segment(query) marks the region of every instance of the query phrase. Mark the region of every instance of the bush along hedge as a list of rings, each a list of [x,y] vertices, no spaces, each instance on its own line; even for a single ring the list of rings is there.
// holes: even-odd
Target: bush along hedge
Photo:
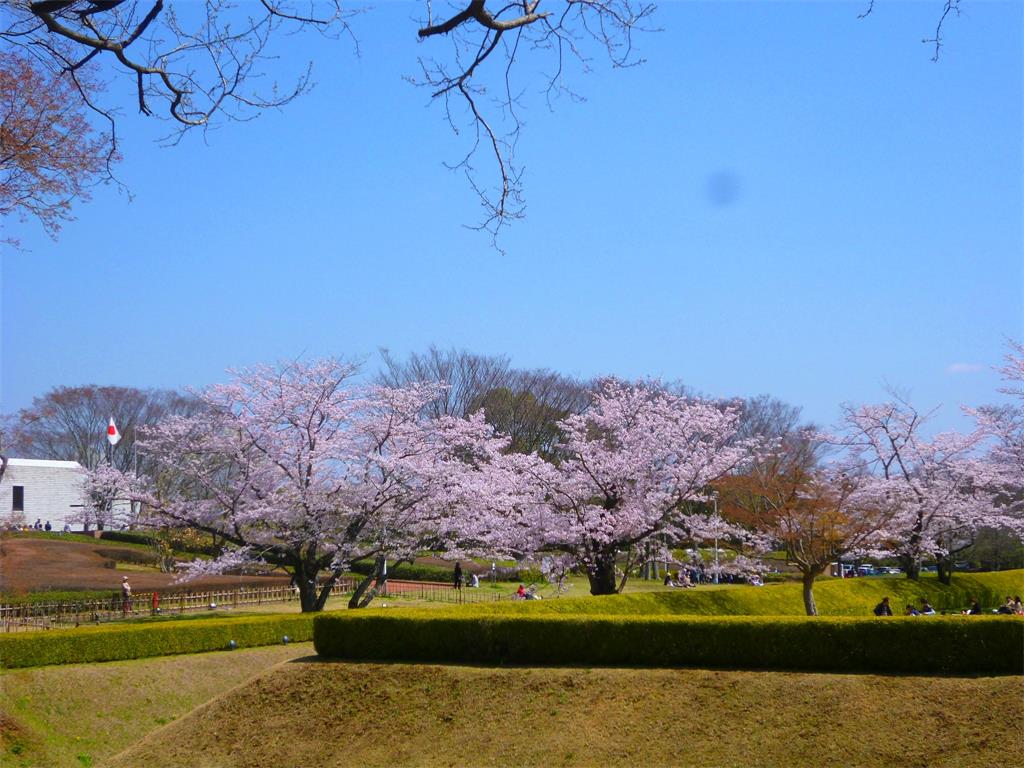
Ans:
[[[1024,671],[1024,620],[1015,617],[993,616],[850,618],[640,616],[476,615],[452,610],[316,616],[314,623],[314,644],[319,655],[343,659],[516,664],[671,667],[687,666],[806,671],[940,674],[1018,674]]]
[[[796,582],[761,587],[678,589],[597,597],[576,597],[527,602],[511,601],[473,606],[474,611],[499,614],[517,614],[521,613],[674,615],[679,614],[715,616],[746,615],[757,616],[780,615],[805,616],[801,585]],[[972,574],[955,574],[951,586],[942,585],[934,576],[926,576],[917,581],[901,578],[865,578],[823,580],[815,585],[815,595],[819,613],[823,616],[852,616],[871,617],[874,606],[885,596],[889,596],[894,611],[901,612],[907,602],[919,606],[921,599],[927,599],[936,609],[957,612],[968,607],[972,597],[976,597],[987,610],[1003,604],[1006,595],[1024,594],[1024,570],[994,573]]]
[[[119,660],[278,644],[288,635],[289,641],[308,641],[312,636],[312,618],[309,614],[215,619],[201,621],[187,620],[145,624],[132,624],[0,635],[0,667],[9,668]]]
[[[447,568],[429,565],[415,565],[404,564],[394,567],[388,565],[388,579],[413,581],[450,582],[453,577],[453,568]],[[373,573],[375,565],[372,561],[365,560],[351,562],[350,571],[361,576],[366,576]]]

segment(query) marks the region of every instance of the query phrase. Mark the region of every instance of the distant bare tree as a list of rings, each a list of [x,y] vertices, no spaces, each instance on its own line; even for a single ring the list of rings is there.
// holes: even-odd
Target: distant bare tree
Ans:
[[[443,382],[448,386],[430,406],[431,416],[448,416],[465,417],[479,407],[479,401],[488,391],[507,385],[512,377],[509,359],[505,356],[487,356],[456,349],[444,350],[432,346],[424,353],[411,353],[406,360],[395,359],[387,349],[380,350],[385,367],[379,375],[381,383],[394,387],[400,387],[411,383]]]
[[[136,455],[134,448],[137,430],[155,423],[171,415],[187,415],[196,413],[199,406],[194,398],[169,390],[145,390],[128,387],[86,385],[71,387],[58,387],[33,400],[32,405],[8,417],[9,431],[5,439],[5,452],[16,457],[77,461],[89,470],[95,469],[107,461],[106,427],[110,418],[114,418],[122,438],[111,453],[113,467],[128,472],[138,467],[139,474],[146,474],[151,468],[149,459],[143,454]]]
[[[397,360],[386,350],[381,351],[385,367],[379,377],[382,383],[396,387],[415,382],[444,382],[448,387],[430,406],[431,415],[465,417],[482,408],[489,423],[512,440],[512,450],[527,453],[537,451],[543,454],[550,451],[558,435],[556,422],[570,414],[581,412],[590,400],[590,385],[548,370],[521,370],[512,368],[506,356],[484,356],[461,350],[442,350],[432,346],[426,353],[412,353],[406,360]]]
[[[743,400],[740,412],[740,420],[738,435],[740,439],[758,438],[772,440],[785,438],[799,431],[806,429],[806,425],[801,425],[802,411],[800,407],[789,404],[771,395],[764,394]]]
[[[545,457],[552,456],[561,437],[558,422],[570,415],[583,412],[590,401],[590,388],[587,384],[548,370],[512,371],[508,384],[486,392],[475,405],[484,409],[486,420],[497,430],[511,439],[511,450],[523,453],[536,452]]]

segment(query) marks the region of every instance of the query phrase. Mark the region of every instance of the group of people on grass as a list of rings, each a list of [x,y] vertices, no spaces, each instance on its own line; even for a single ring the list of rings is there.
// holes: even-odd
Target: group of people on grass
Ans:
[[[1005,615],[1024,615],[1024,604],[1019,596],[1014,597],[1006,596],[1005,603],[992,612]],[[916,607],[911,603],[907,603],[903,616],[935,615],[936,611],[926,599],[922,597],[920,609]],[[889,602],[889,597],[883,597],[880,603],[876,605],[873,611],[875,616],[890,616],[894,615]],[[959,612],[963,615],[980,615],[985,613],[977,599],[972,597],[968,608]]]
[[[666,574],[664,581],[664,585],[670,587],[690,588],[706,581],[706,573],[701,569],[681,569],[676,571],[674,575],[670,572]],[[747,583],[753,586],[763,586],[763,581],[761,577],[755,574],[746,578]],[[722,575],[721,581],[728,583],[733,583],[733,575]]]
[[[477,588],[480,586],[478,577],[476,573],[470,572],[468,579],[464,579],[461,563],[457,561],[453,573],[453,588],[460,589],[465,585],[471,588]]]
[[[50,521],[42,522],[41,518],[36,520],[34,524],[20,524],[10,523],[6,524],[5,529],[14,532],[28,532],[35,531],[52,532],[54,528]],[[61,532],[66,533],[71,532],[70,524],[65,523]]]

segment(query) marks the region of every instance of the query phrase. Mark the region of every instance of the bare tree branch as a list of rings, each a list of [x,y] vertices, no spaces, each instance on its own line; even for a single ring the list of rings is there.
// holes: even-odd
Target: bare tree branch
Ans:
[[[490,232],[495,243],[501,229],[525,214],[522,186],[523,169],[516,162],[515,149],[522,126],[517,108],[525,92],[513,86],[513,71],[521,58],[547,56],[553,63],[553,74],[545,77],[544,92],[550,106],[552,98],[564,94],[577,101],[580,97],[564,85],[563,74],[567,55],[586,72],[591,67],[590,46],[607,56],[613,67],[631,67],[643,62],[634,55],[632,33],[649,29],[645,26],[655,9],[654,5],[632,0],[551,0],[547,8],[541,8],[542,0],[511,0],[491,11],[486,0],[470,0],[442,21],[435,21],[430,1],[427,5],[427,17],[417,33],[421,41],[442,36],[450,40],[450,53],[446,60],[420,59],[421,77],[409,81],[429,89],[433,100],[443,100],[445,117],[457,136],[467,124],[473,127],[473,142],[465,157],[447,167],[464,171],[485,212],[475,228]],[[487,184],[471,162],[481,144],[494,159],[495,174]],[[494,75],[494,96],[490,96],[484,65],[499,52],[505,63]],[[514,42],[505,45],[504,33],[515,31]]]

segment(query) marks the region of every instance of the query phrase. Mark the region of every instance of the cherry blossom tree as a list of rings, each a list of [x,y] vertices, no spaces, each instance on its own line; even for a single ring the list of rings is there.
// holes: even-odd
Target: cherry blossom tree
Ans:
[[[558,423],[563,439],[557,448],[555,461],[547,462],[535,457],[508,457],[521,463],[514,470],[528,475],[534,491],[520,494],[522,511],[534,524],[523,528],[535,537],[534,548],[570,553],[578,566],[587,572],[593,595],[613,594],[625,585],[633,554],[660,540],[706,539],[708,518],[699,502],[708,500],[709,484],[731,471],[749,455],[750,443],[735,440],[739,409],[675,394],[658,385],[646,383],[628,384],[612,379],[602,382],[585,413],[569,416]],[[620,555],[625,556],[622,580],[617,583],[616,565]]]
[[[976,454],[985,435],[979,429],[967,435],[949,431],[926,439],[924,432],[930,414],[920,414],[906,399],[898,398],[891,402],[875,405],[843,406],[844,430],[838,441],[860,467],[874,478],[878,493],[895,512],[890,527],[893,552],[899,556],[910,579],[918,579],[923,559],[934,556],[940,565],[942,578],[947,582],[953,554],[971,545],[975,533],[982,527],[1001,527],[1007,524],[1007,519],[980,487],[989,470]]]
[[[968,410],[977,418],[980,428],[988,436],[994,439],[988,458],[993,475],[992,489],[1000,498],[999,503],[1017,515],[1024,511],[1024,345],[1010,341],[1011,352],[1005,357],[1005,365],[999,369],[1007,384],[999,391],[1015,399],[1009,403],[998,406],[986,406],[976,410]]]
[[[376,593],[370,583],[382,584],[386,558],[408,559],[421,549],[442,549],[460,537],[460,517],[474,496],[487,493],[487,483],[479,480],[480,467],[505,447],[482,419],[425,418],[424,407],[437,397],[436,385],[354,387],[352,380],[358,366],[337,360],[258,367],[237,372],[232,383],[211,387],[198,395],[205,408],[199,415],[170,417],[144,432],[139,445],[154,461],[177,474],[179,482],[163,491],[145,480],[122,475],[119,494],[145,503],[147,525],[185,527],[216,535],[228,548],[220,558],[192,563],[188,575],[221,571],[247,563],[262,562],[287,568],[295,577],[303,611],[321,610],[337,581],[354,559],[371,558],[379,567],[359,585],[350,606],[365,606]]]

